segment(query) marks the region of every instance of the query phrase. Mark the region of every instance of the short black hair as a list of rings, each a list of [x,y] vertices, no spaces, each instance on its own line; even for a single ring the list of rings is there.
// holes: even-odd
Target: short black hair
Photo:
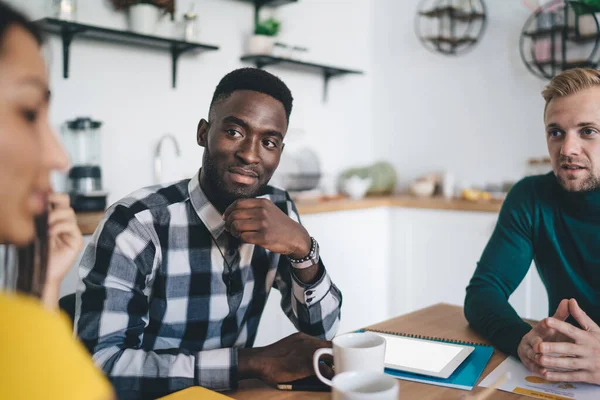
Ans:
[[[38,44],[41,45],[43,41],[43,37],[39,28],[22,14],[1,1],[0,2],[0,51],[1,51],[4,38],[9,27],[13,25],[17,25],[28,31],[35,39]]]
[[[255,91],[266,94],[281,102],[285,110],[288,123],[291,114],[293,102],[293,98],[289,89],[283,81],[274,75],[261,69],[253,68],[242,68],[233,71],[224,76],[216,87],[210,106],[209,113],[212,113],[213,106],[217,103],[228,98],[233,92],[241,90],[248,90]]]

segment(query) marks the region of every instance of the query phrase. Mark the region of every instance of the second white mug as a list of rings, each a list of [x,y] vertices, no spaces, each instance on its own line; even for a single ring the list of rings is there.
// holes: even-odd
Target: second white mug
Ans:
[[[332,379],[332,400],[397,400],[399,395],[399,384],[397,380],[390,376],[382,372],[359,371],[339,373]]]
[[[370,332],[358,332],[356,333],[348,333],[335,337],[332,342],[333,348],[326,348],[317,350],[314,354],[313,359],[313,364],[317,377],[327,385],[332,386],[332,381],[324,377],[321,373],[319,367],[320,357],[325,354],[329,354],[333,356],[335,373],[338,374],[349,371],[367,371],[383,373],[384,369],[384,361],[386,344],[385,339],[380,336]]]

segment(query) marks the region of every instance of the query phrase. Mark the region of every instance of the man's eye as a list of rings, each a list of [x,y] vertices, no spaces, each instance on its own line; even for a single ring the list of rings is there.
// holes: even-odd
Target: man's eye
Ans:
[[[551,137],[558,137],[563,133],[557,130],[552,130],[554,131],[549,131],[548,135]]]
[[[582,132],[583,132],[584,135],[589,136],[590,136],[597,133],[594,129],[588,128],[584,128]]]
[[[226,130],[226,132],[229,136],[236,137],[236,135],[240,135],[241,137],[241,133],[238,131],[234,129],[228,129],[230,130]]]
[[[277,143],[271,140],[266,140],[262,143],[268,148],[277,148]]]

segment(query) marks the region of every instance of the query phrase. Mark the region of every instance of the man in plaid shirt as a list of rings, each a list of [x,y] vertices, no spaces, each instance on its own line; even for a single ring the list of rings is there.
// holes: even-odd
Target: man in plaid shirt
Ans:
[[[312,355],[317,348],[329,347],[339,322],[342,295],[330,279],[318,255],[318,244],[300,223],[296,208],[286,192],[266,185],[279,164],[292,106],[292,96],[286,85],[276,77],[262,70],[245,68],[227,74],[217,86],[209,111],[209,121],[202,119],[197,128],[197,143],[204,148],[202,168],[193,178],[167,186],[155,186],[139,190],[111,206],[97,230],[81,261],[75,321],[76,332],[113,383],[120,398],[155,398],[196,384],[220,391],[235,388],[240,379],[255,378],[271,383],[295,380],[312,374]],[[272,286],[281,292],[283,310],[300,332],[266,347],[252,348],[265,303]]]

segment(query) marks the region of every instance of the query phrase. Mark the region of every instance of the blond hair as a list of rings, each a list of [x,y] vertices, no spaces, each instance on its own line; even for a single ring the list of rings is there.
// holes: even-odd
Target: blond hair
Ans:
[[[555,98],[567,96],[593,87],[600,86],[600,71],[588,68],[577,68],[564,71],[553,78],[543,91],[542,94],[546,102],[545,109],[546,109],[551,100]]]

